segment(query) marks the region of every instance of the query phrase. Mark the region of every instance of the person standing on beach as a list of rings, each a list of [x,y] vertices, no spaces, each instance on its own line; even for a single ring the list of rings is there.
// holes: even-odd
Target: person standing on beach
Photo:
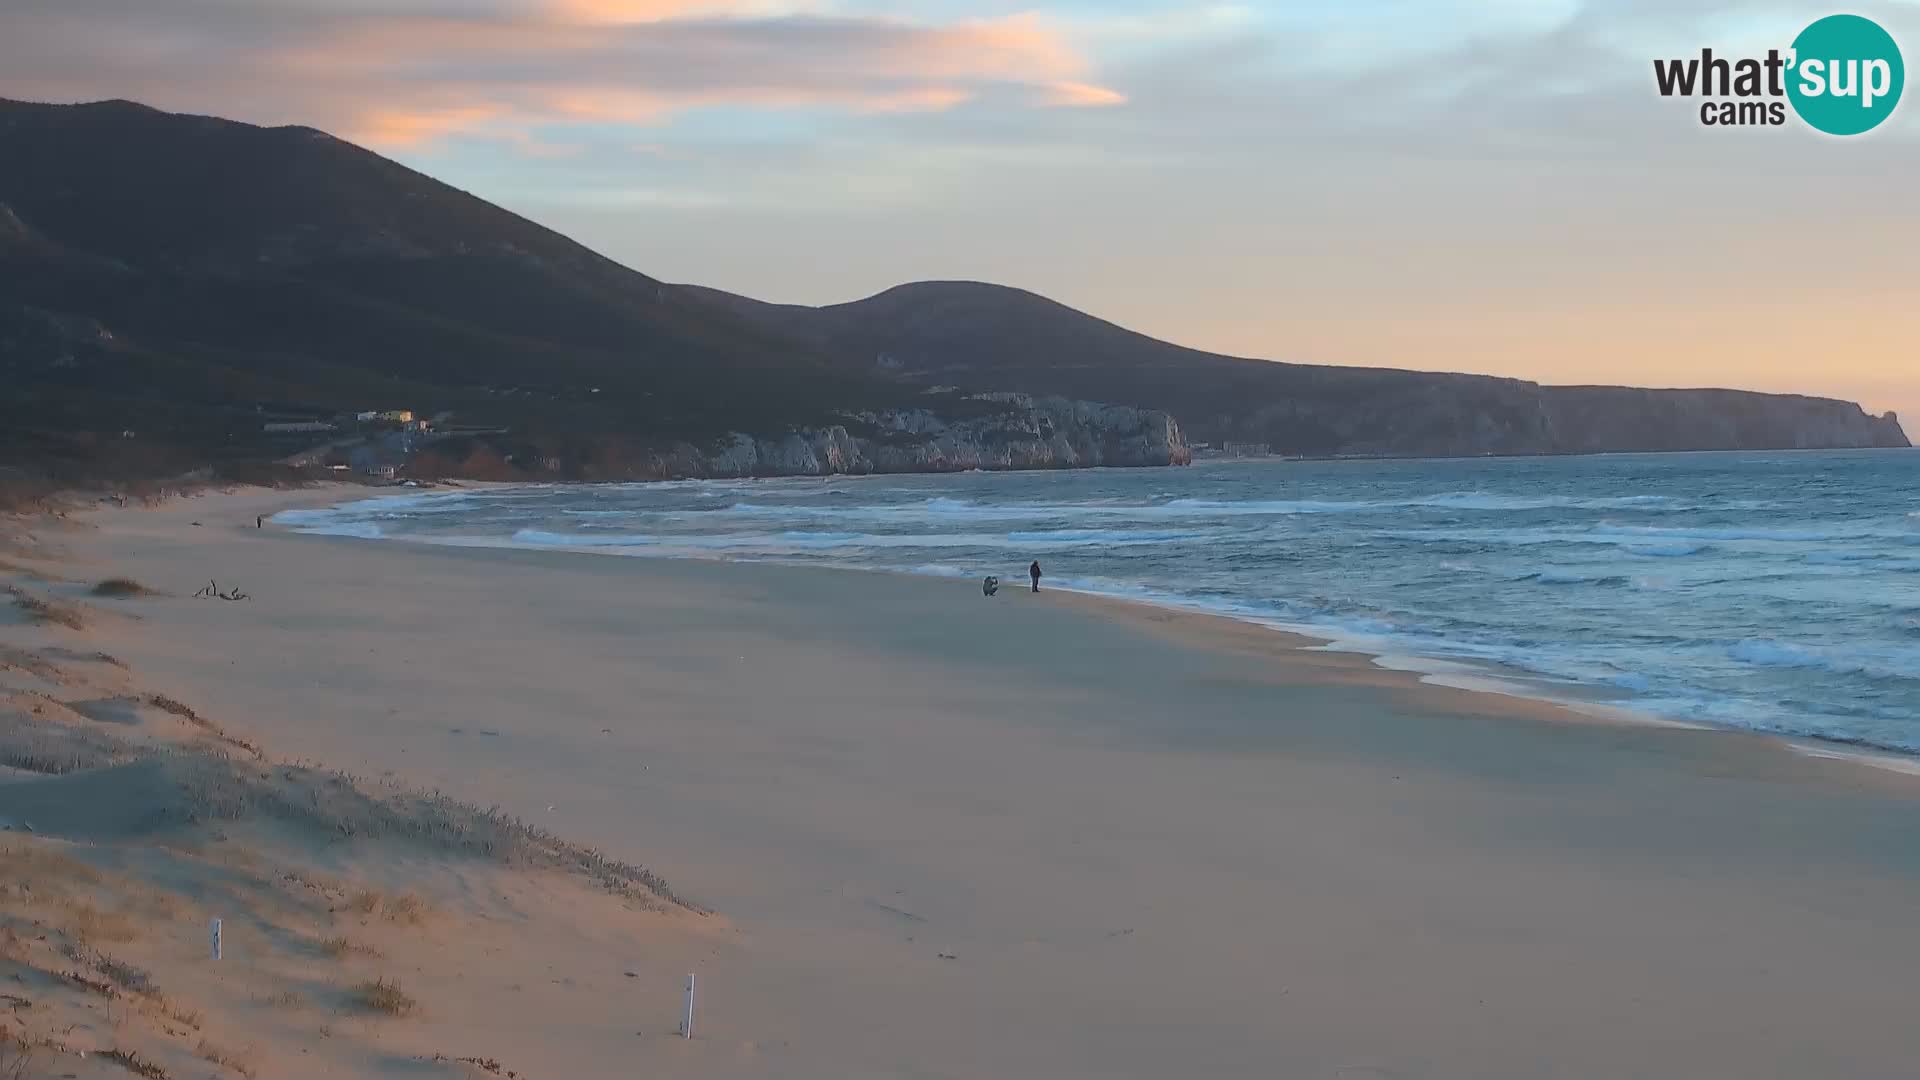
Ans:
[[[1029,568],[1029,572],[1032,584],[1032,592],[1037,593],[1040,591],[1039,586],[1042,572],[1039,562],[1036,560],[1031,563]]]

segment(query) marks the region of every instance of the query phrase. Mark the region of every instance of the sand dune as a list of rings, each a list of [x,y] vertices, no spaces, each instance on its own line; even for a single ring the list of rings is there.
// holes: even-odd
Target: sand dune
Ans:
[[[1919,951],[1906,927],[1920,891],[1914,777],[1795,754],[1766,738],[1611,724],[1524,702],[1435,687],[1253,627],[1048,593],[982,600],[975,585],[822,570],[373,544],[252,529],[253,518],[289,496],[256,492],[99,514],[59,535],[61,582],[16,582],[37,595],[100,609],[81,629],[17,618],[0,630],[4,761],[78,761],[66,775],[0,782],[0,818],[32,812],[38,833],[7,837],[9,859],[69,860],[103,876],[83,885],[39,871],[102,914],[132,919],[133,938],[95,946],[205,1013],[199,1033],[142,1013],[122,1021],[53,972],[86,929],[69,925],[32,944],[29,1029],[97,1050],[125,1043],[184,1077],[208,1071],[198,1041],[252,1052],[259,1076],[460,1074],[473,1056],[533,1077],[1900,1076],[1920,1049],[1904,1009]],[[538,825],[527,847],[502,858],[487,816],[434,793]],[[663,875],[672,890],[610,891],[606,868],[631,863]],[[697,1039],[673,1037],[685,972],[704,987]],[[162,595],[124,600],[86,595],[105,576],[131,576]],[[205,917],[227,911],[230,960],[205,959]],[[73,918],[7,898],[8,925]],[[254,597],[238,603],[191,598],[212,577]],[[386,978],[415,1003],[393,1015],[372,1008]]]

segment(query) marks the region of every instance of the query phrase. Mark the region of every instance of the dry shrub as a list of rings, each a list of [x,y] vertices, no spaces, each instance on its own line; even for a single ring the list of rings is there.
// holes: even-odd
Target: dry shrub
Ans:
[[[257,1075],[250,1054],[235,1052],[218,1046],[202,1038],[196,1048],[196,1052],[203,1060],[228,1069],[244,1077],[251,1078]]]
[[[230,735],[217,724],[200,715],[191,706],[162,694],[150,694],[145,700],[147,704],[184,720],[230,746],[237,748],[256,758],[264,756],[257,746],[243,739]]]
[[[341,959],[351,955],[361,955],[371,957],[378,957],[382,954],[372,946],[352,941],[344,936],[336,936],[322,941],[318,947],[322,954],[332,959]]]
[[[426,920],[430,909],[425,901],[411,892],[389,897],[373,891],[360,891],[351,896],[346,904],[347,910],[369,917],[378,916],[386,921],[404,925],[418,925]]]
[[[63,972],[60,977],[79,988],[110,1000],[120,997],[120,991],[110,983],[85,976],[76,972]]]
[[[133,579],[122,577],[114,577],[99,582],[90,590],[94,596],[134,598],[158,595],[156,591]]]
[[[304,1007],[307,1002],[305,997],[295,990],[286,990],[277,993],[259,996],[256,1000],[259,1004],[275,1008],[290,1009],[296,1009]]]
[[[142,1057],[136,1052],[116,1048],[100,1052],[98,1056],[118,1064],[124,1069],[148,1080],[169,1080],[170,1075],[165,1068]]]
[[[136,994],[158,996],[158,991],[149,972],[135,965],[79,944],[67,950],[70,959],[89,966],[120,989]]]
[[[400,1017],[411,1015],[418,1008],[418,1002],[404,991],[397,981],[383,977],[356,987],[356,1001],[365,1009],[386,1015]]]
[[[148,704],[163,711],[184,719],[197,726],[210,727],[212,723],[203,718],[191,707],[177,700],[161,694],[151,694],[146,699]]]
[[[417,925],[425,921],[429,910],[425,901],[414,893],[404,893],[388,900],[382,912],[383,917],[389,921],[409,925]]]
[[[88,624],[86,614],[80,607],[50,598],[36,596],[16,586],[8,586],[8,591],[12,596],[16,605],[30,617],[39,622],[57,624],[73,630],[84,630]]]
[[[151,1000],[154,1007],[163,1015],[191,1029],[199,1030],[204,1022],[205,1017],[202,1011],[175,1002],[163,995],[157,995]]]

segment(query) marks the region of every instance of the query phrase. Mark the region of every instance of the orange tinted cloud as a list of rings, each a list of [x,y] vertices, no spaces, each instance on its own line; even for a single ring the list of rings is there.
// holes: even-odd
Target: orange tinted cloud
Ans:
[[[1107,88],[1078,82],[1057,82],[1046,87],[1041,99],[1044,104],[1061,107],[1101,107],[1125,104],[1126,98],[1122,94]]]
[[[655,125],[685,110],[707,107],[838,110],[856,113],[933,112],[970,104],[1004,108],[1119,104],[1123,96],[1096,83],[1091,65],[1058,26],[1034,15],[936,22],[836,13],[837,0],[420,0],[395,12],[329,0],[282,0],[271,6],[222,7],[219,19],[191,0],[149,0],[131,10],[115,0],[47,0],[0,38],[0,64],[14,93],[70,96],[77,70],[105,94],[146,99],[166,107],[212,111],[267,123],[307,122],[380,147],[417,146],[455,135],[496,137],[527,146],[571,123]],[[213,62],[154,63],[125,42],[164,36],[182,56],[218,58]]]
[[[503,110],[496,107],[476,105],[462,107],[412,110],[375,107],[362,112],[351,125],[341,132],[349,140],[377,147],[411,146],[455,133],[475,131],[502,114]]]
[[[772,0],[753,2],[746,0],[552,0],[544,9],[548,14],[561,21],[608,25],[652,22],[678,18],[701,17],[765,17],[806,11],[816,5],[797,3],[782,3]]]

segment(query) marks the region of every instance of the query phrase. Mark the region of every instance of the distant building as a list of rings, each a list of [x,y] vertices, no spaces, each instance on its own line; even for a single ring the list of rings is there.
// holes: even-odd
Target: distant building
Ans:
[[[414,422],[414,413],[410,410],[402,410],[389,410],[381,413],[378,419],[404,424]]]
[[[363,423],[370,422],[379,418],[380,414],[377,410],[367,410],[355,413],[355,421]]]
[[[322,421],[296,421],[292,422],[269,422],[262,427],[266,433],[311,433],[326,432],[335,430],[335,425]]]
[[[374,478],[391,480],[397,476],[397,469],[396,465],[380,463],[367,466],[365,470],[367,475]]]

